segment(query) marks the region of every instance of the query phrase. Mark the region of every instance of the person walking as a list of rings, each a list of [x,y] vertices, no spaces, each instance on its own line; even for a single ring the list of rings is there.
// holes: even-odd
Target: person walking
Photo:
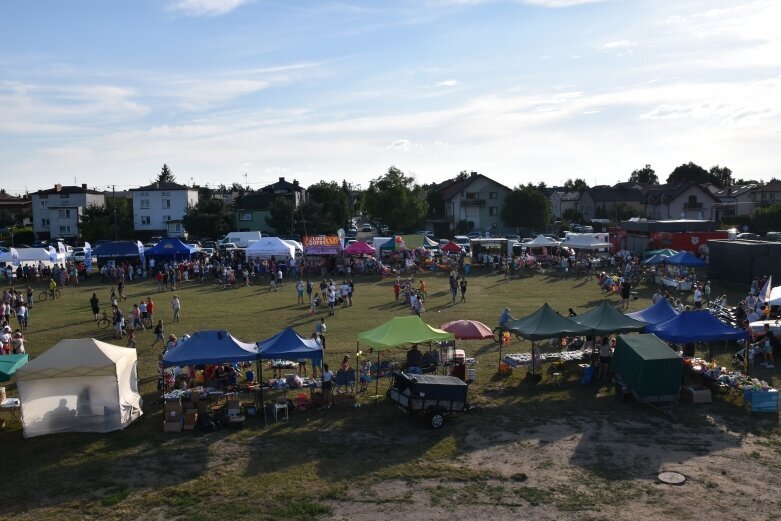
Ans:
[[[180,322],[180,314],[181,304],[179,299],[177,295],[174,295],[171,302],[173,313],[173,322]]]
[[[96,293],[93,293],[92,297],[90,299],[90,305],[94,316],[94,320],[97,321],[99,320],[99,315],[100,311],[99,306],[99,299],[96,295]]]
[[[460,302],[466,302],[465,296],[467,291],[467,280],[464,278],[462,278],[460,283],[460,287],[461,297]]]
[[[157,343],[159,341],[164,343],[164,328],[163,321],[159,320],[157,325],[154,327],[153,331],[155,335],[155,339],[153,343],[152,343],[150,347],[154,347]]]
[[[326,339],[325,337],[327,329],[324,318],[321,318],[319,322],[316,323],[315,328],[315,333],[321,344],[324,351],[326,347]]]
[[[456,303],[456,298],[458,291],[458,283],[456,278],[451,276],[450,281],[450,287],[451,293],[452,303]]]
[[[297,303],[299,304],[303,304],[304,302],[303,298],[304,286],[303,282],[299,279],[296,284],[297,298]]]
[[[308,279],[306,283],[306,291],[308,299],[308,302],[310,303],[312,302],[312,298],[313,288],[311,280]]]

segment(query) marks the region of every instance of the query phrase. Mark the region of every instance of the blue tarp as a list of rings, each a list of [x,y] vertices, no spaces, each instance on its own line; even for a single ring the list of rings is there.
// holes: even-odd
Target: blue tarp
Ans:
[[[96,246],[92,249],[92,256],[99,258],[122,258],[139,257],[139,250],[135,241],[115,241],[113,242],[103,243]]]
[[[708,265],[689,251],[682,251],[664,260],[666,264],[689,267],[705,267]]]
[[[164,366],[184,366],[216,364],[239,362],[250,362],[258,360],[259,354],[256,344],[242,342],[233,337],[226,331],[221,330],[219,331],[199,331],[166,352],[163,359]]]
[[[706,310],[698,311],[684,311],[677,316],[663,323],[649,326],[645,331],[656,334],[660,338],[667,341],[677,343],[706,342],[736,340],[744,338],[746,334],[743,330],[737,329],[727,325]]]
[[[259,343],[260,347],[260,358],[268,360],[278,359],[289,360],[297,360],[306,359],[321,360],[323,357],[323,348],[313,339],[306,339],[302,337],[290,327],[289,327],[276,335]]]
[[[649,324],[658,324],[669,320],[678,316],[678,312],[673,308],[666,298],[662,298],[656,303],[649,307],[639,311],[631,313],[627,313],[626,316]]]
[[[192,254],[195,253],[195,249],[188,246],[176,238],[164,238],[153,247],[145,251],[145,256],[150,257],[180,259],[189,259]],[[136,252],[138,255],[138,250],[136,247]]]
[[[16,370],[28,363],[29,358],[29,354],[13,354],[9,355],[4,355],[0,356],[0,382],[9,380],[16,372]]]

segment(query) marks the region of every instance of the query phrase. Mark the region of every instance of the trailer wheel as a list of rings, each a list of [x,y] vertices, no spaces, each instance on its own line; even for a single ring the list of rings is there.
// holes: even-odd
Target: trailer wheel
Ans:
[[[437,413],[432,416],[431,415],[431,420],[430,420],[432,428],[437,429],[441,428],[444,424],[444,417],[441,413]]]

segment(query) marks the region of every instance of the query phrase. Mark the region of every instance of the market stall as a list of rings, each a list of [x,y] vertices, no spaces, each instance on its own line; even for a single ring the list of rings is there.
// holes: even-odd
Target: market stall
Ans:
[[[29,360],[29,354],[11,354],[9,355],[0,355],[0,382],[7,381],[15,374],[17,370],[27,364]]]
[[[432,342],[440,342],[454,340],[455,336],[451,333],[435,328],[425,323],[418,315],[396,317],[377,327],[363,332],[358,335],[356,347],[356,360],[362,358],[361,345],[368,347],[370,352],[377,351],[377,369],[375,373],[375,394],[379,394],[380,362],[380,353],[391,348],[428,343],[431,348]]]
[[[710,342],[737,340],[745,338],[745,332],[727,325],[713,315],[707,310],[697,310],[693,311],[684,311],[668,321],[647,326],[646,332],[654,334],[664,340],[677,344],[691,344],[699,342],[708,342],[710,348],[709,359],[713,357],[713,348]]]
[[[22,414],[23,433],[26,438],[52,433],[73,432],[106,432],[123,429],[142,414],[141,405],[142,400],[138,391],[136,350],[112,345],[93,339],[69,339],[61,341],[43,354],[17,370],[16,375]]]
[[[589,328],[589,335],[595,335],[616,334],[634,332],[639,332],[647,325],[643,322],[632,318],[619,312],[612,303],[607,301],[604,301],[595,308],[572,318],[570,320],[585,327]]]
[[[630,318],[649,324],[657,324],[668,321],[678,315],[678,311],[674,309],[666,298],[660,298],[656,303],[642,310],[625,314]]]
[[[376,248],[363,241],[357,241],[347,246],[344,250],[344,255],[374,255],[376,252]]]
[[[590,329],[560,315],[546,303],[535,312],[525,317],[504,323],[503,327],[507,330],[532,342],[532,353],[508,354],[503,358],[500,346],[500,361],[512,367],[519,365],[531,365],[533,375],[536,375],[536,369],[544,360],[581,360],[585,353],[581,351],[571,351],[563,352],[559,349],[552,353],[542,353],[540,347],[535,342],[552,339],[559,339],[564,337],[589,334]]]
[[[303,252],[306,259],[304,267],[308,274],[314,276],[318,275],[325,277],[326,273],[336,271],[337,265],[337,259],[342,251],[342,244],[340,238],[336,235],[318,235],[314,236],[306,236],[302,237]]]
[[[281,260],[288,260],[295,257],[295,247],[289,243],[277,237],[264,237],[259,240],[253,242],[245,249],[245,255],[247,259],[260,259],[267,260],[273,258],[278,261]]]
[[[183,243],[180,239],[170,237],[161,239],[156,245],[150,248],[145,251],[145,256],[149,258],[161,261],[169,261],[188,260],[196,253],[196,249]]]

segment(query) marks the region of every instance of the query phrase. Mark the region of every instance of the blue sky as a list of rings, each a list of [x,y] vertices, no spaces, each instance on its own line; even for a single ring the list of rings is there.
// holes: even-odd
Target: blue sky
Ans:
[[[624,181],[632,170],[650,162],[662,179],[681,162],[730,166],[737,177],[763,179],[781,176],[781,2],[774,0],[440,0],[394,1],[138,0],[121,2],[50,0],[0,2],[0,174],[7,191],[37,190],[57,183],[128,187],[146,183],[168,162],[180,182],[216,185],[235,181],[259,187],[284,176],[307,185],[322,179],[353,182],[365,186],[393,164],[424,182],[440,181],[465,170],[476,170],[510,186],[531,181],[558,184],[571,177],[584,177],[590,184]]]

